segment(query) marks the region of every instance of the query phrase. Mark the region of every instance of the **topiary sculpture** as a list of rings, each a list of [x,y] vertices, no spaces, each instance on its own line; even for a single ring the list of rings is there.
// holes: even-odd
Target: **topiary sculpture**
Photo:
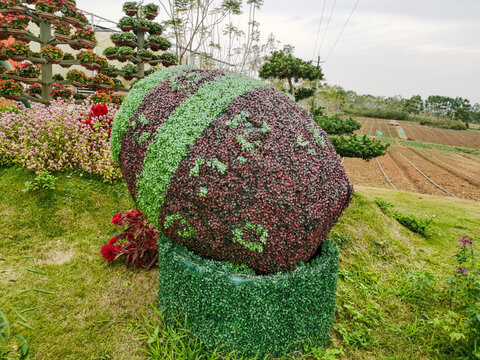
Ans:
[[[353,189],[334,149],[325,133],[306,112],[287,96],[259,81],[228,72],[201,70],[177,65],[154,73],[133,86],[113,124],[111,147],[113,157],[120,165],[128,187],[138,207],[167,238],[186,247],[165,243],[160,245],[160,267],[161,305],[187,312],[193,329],[213,345],[216,338],[233,348],[250,344],[250,351],[287,352],[292,338],[284,334],[290,320],[277,321],[279,325],[268,324],[272,333],[259,337],[251,328],[263,328],[271,314],[273,321],[286,314],[298,318],[302,325],[289,331],[295,340],[323,332],[328,339],[333,319],[338,252],[332,243],[322,244],[328,233],[351,199]],[[269,291],[289,290],[288,285],[298,288],[299,302],[289,296],[291,302],[278,306],[282,294],[269,295]],[[242,289],[235,287],[244,281],[233,281],[229,290],[227,273],[233,269],[240,274],[240,279],[248,280]],[[201,293],[174,290],[181,283],[187,288],[186,281],[202,287]],[[314,273],[322,274],[326,287],[304,281]],[[238,321],[227,316],[229,309],[237,316],[247,316],[246,324],[233,326]],[[208,286],[214,276],[224,277],[221,287]],[[224,267],[225,262],[248,266],[249,270],[242,274],[241,268]],[[250,294],[253,308],[224,306],[248,302]],[[264,306],[254,306],[263,292],[267,300]],[[269,313],[263,317],[265,321],[257,323],[259,310]],[[238,295],[236,299],[224,299],[227,293]],[[267,285],[274,278],[284,285]],[[324,307],[321,317],[311,313]],[[291,274],[263,275],[294,270]],[[317,263],[300,265],[314,258]],[[266,282],[265,289],[257,284]]]

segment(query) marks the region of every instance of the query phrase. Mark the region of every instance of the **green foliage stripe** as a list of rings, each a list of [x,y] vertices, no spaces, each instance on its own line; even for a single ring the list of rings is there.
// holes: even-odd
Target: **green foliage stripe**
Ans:
[[[172,66],[161,71],[157,71],[150,76],[143,79],[134,85],[129,92],[121,108],[115,118],[111,134],[111,151],[113,159],[117,162],[119,162],[119,156],[121,149],[121,141],[129,126],[131,119],[143,101],[144,97],[157,85],[161,82],[167,80],[170,75],[177,72],[193,69],[193,67],[183,66]]]
[[[188,149],[211,123],[216,118],[221,114],[234,99],[257,88],[266,85],[259,81],[235,74],[228,73],[205,85],[181,104],[165,123],[158,128],[154,139],[147,150],[142,170],[137,183],[137,199],[139,207],[152,224],[158,225],[158,217],[170,179],[173,174],[187,154]]]

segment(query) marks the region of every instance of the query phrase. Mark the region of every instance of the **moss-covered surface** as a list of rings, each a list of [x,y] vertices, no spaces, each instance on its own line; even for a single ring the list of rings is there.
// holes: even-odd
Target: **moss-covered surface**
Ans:
[[[292,272],[267,276],[256,276],[235,266],[201,258],[180,245],[161,240],[159,258],[159,307],[167,309],[167,320],[173,321],[181,312],[186,315],[190,329],[206,346],[213,348],[219,345],[224,345],[224,351],[238,351],[250,355],[264,356],[268,354],[280,355],[303,349],[306,339],[312,339],[319,347],[329,339],[332,328],[335,304],[338,260],[338,251],[336,245],[328,239],[322,243],[322,253],[310,263],[301,265]]]

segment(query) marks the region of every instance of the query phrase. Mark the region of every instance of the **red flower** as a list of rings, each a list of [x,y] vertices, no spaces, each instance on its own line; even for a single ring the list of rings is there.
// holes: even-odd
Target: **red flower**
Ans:
[[[110,239],[108,243],[109,244],[115,244],[118,240],[118,238],[114,237]]]
[[[106,260],[109,263],[114,260],[115,260],[121,248],[121,246],[112,244],[113,243],[107,243],[109,244],[103,246],[100,251],[100,253]]]
[[[123,225],[123,222],[121,218],[122,218],[122,213],[117,213],[119,214],[114,215],[111,221],[113,224],[122,225]]]
[[[100,104],[95,104],[91,106],[89,117],[90,116],[98,117],[107,115],[109,111],[107,105],[104,103]]]
[[[137,214],[138,215],[142,213],[141,212],[140,210],[132,210],[128,212],[127,212],[126,216],[128,217],[126,218],[130,220],[135,218]]]

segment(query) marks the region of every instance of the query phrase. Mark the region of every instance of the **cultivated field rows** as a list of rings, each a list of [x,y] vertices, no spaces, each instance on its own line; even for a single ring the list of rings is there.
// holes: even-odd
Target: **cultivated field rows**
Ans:
[[[480,156],[446,152],[435,149],[427,149],[413,148],[399,145],[389,146],[386,155],[367,162],[361,159],[345,158],[344,165],[351,180],[354,185],[390,188],[410,192],[468,199],[480,202]]]
[[[354,118],[362,124],[361,129],[357,132],[360,134],[366,134],[370,136],[376,136],[417,141],[429,143],[480,149],[480,132],[463,131],[457,130],[443,129],[428,127],[405,121],[396,121],[381,119],[358,117]]]

